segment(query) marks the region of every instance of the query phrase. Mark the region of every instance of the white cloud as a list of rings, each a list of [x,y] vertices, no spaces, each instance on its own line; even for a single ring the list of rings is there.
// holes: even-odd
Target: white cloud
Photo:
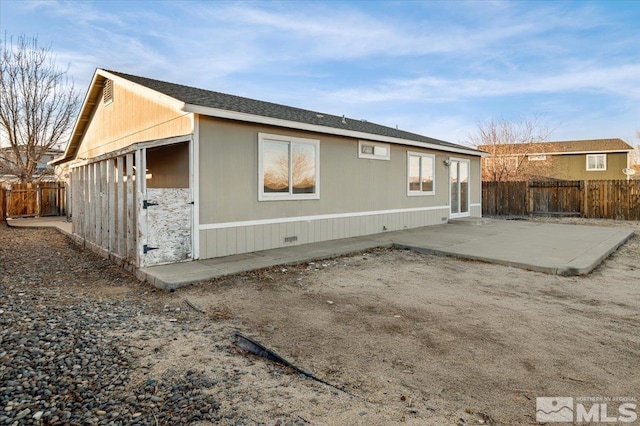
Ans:
[[[636,99],[640,99],[640,64],[631,64],[622,66],[587,69],[574,69],[564,70],[556,74],[543,75],[519,74],[500,79],[440,77],[427,76],[413,79],[400,79],[388,80],[376,87],[349,88],[325,93],[324,97],[337,98],[346,103],[399,102],[426,102],[433,103],[452,102],[463,99],[486,97],[495,97],[534,94],[560,94],[570,92],[596,92]]]
[[[640,34],[618,23],[619,12],[598,3],[446,2],[385,2],[369,3],[311,2],[84,2],[13,2],[11,10],[20,10],[27,23],[41,21],[40,41],[52,41],[60,65],[71,64],[70,72],[78,85],[89,81],[96,66],[298,106],[354,116],[454,141],[466,126],[485,115],[501,115],[513,108],[512,98],[532,106],[564,117],[584,111],[579,98],[597,93],[608,104],[628,100],[637,116],[640,96]],[[11,16],[2,18],[3,22],[18,21]]]

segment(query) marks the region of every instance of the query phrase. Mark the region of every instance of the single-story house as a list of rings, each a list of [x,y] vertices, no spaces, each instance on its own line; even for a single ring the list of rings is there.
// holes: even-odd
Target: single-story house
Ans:
[[[450,218],[481,215],[480,158],[485,152],[358,119],[332,115],[101,69],[96,70],[66,150],[54,163],[65,168],[70,182],[73,233],[77,239],[111,257],[138,268],[196,259],[205,259],[281,247],[445,223]]]
[[[478,146],[479,150],[488,152],[491,156],[482,160],[483,180],[557,179],[562,180],[597,180],[626,179],[628,170],[632,167],[632,157],[634,149],[621,138],[608,139],[586,140],[485,145]]]

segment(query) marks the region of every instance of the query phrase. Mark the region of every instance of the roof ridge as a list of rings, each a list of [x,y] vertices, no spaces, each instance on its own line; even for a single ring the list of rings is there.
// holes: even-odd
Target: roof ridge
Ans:
[[[324,115],[330,115],[341,118],[340,116],[307,109],[293,106],[288,106],[271,101],[261,100],[239,95],[193,86],[162,80],[115,71],[104,69],[102,70],[124,78],[129,77],[133,77],[138,79],[142,79],[170,85],[182,87],[188,89],[219,94],[239,99],[270,104],[276,106],[282,106],[307,112],[323,114]],[[348,119],[356,120],[357,119],[346,117]]]

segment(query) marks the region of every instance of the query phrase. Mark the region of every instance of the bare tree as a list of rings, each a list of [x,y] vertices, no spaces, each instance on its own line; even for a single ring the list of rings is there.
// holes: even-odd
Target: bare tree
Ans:
[[[536,117],[517,121],[510,121],[503,119],[477,123],[477,129],[468,136],[467,142],[491,154],[491,158],[482,158],[482,176],[483,180],[495,181],[524,180],[534,176],[542,176],[548,173],[552,167],[553,159],[548,157],[541,161],[528,161],[528,156],[536,151],[536,143],[546,141],[552,132],[548,125]]]
[[[632,166],[639,166],[640,164],[640,144],[636,144],[634,148],[632,159]],[[637,139],[639,139],[640,141],[640,131],[637,131],[636,135]]]
[[[0,55],[0,173],[13,175],[21,182],[31,182],[38,178],[38,164],[42,157],[54,148],[59,148],[68,136],[81,100],[66,75],[68,70],[62,70],[55,65],[55,57],[50,47],[39,47],[37,38],[22,35],[14,42],[13,38],[3,40]]]
[[[292,189],[294,193],[300,193],[313,192],[315,189],[315,164],[313,156],[308,150],[294,148],[292,151],[291,165],[289,161],[289,153],[285,152],[273,157],[264,172],[264,184],[266,192],[288,192],[290,184],[289,180],[291,170],[292,184]]]

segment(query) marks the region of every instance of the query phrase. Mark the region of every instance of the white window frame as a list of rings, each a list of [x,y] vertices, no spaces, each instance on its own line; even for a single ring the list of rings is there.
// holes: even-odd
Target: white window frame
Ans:
[[[607,155],[603,153],[599,154],[587,154],[586,157],[586,170],[589,171],[606,171],[607,169]],[[600,157],[600,156],[604,157],[603,168],[590,168],[589,165],[589,161],[590,157]],[[598,163],[596,159],[596,164]]]
[[[529,155],[528,156],[528,161],[545,161],[547,160],[547,156],[544,154],[531,154]]]
[[[435,195],[436,181],[436,173],[436,159],[435,155],[421,152],[407,151],[407,172],[406,176],[407,186],[407,196],[416,196]],[[422,189],[416,191],[410,189],[410,180],[411,176],[410,163],[411,157],[427,157],[431,158],[433,166],[433,191],[422,191]],[[422,169],[421,171],[420,182],[422,181]]]
[[[358,145],[358,158],[364,159],[383,160],[390,161],[390,153],[391,151],[390,144],[375,142],[359,140]],[[373,147],[373,153],[371,154],[363,152],[363,147],[369,147],[367,146]],[[376,148],[382,148],[386,149],[386,155],[381,155],[376,153]]]
[[[319,140],[272,134],[262,133],[258,133],[258,201],[274,201],[297,200],[309,200],[320,199],[320,142]],[[264,175],[263,152],[264,140],[281,142],[289,144],[289,148],[291,151],[291,145],[296,143],[313,145],[315,152],[315,192],[312,194],[294,194],[292,191],[292,171],[290,167],[289,183],[290,181],[289,193],[264,193]],[[290,162],[292,161],[290,155]]]

